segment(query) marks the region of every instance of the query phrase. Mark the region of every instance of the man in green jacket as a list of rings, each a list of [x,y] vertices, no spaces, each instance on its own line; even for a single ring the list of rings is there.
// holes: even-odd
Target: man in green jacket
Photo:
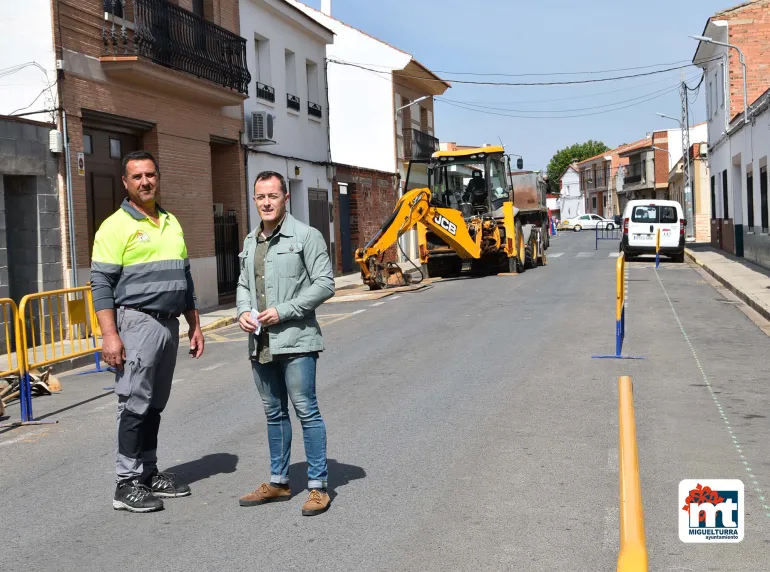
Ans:
[[[237,310],[240,328],[249,334],[248,345],[254,380],[262,400],[267,419],[271,469],[270,481],[240,499],[240,506],[251,506],[290,499],[289,472],[292,429],[288,409],[289,398],[302,425],[307,460],[309,497],[302,508],[302,515],[311,516],[327,511],[330,503],[327,487],[326,428],[318,407],[315,384],[318,353],[324,349],[319,325],[315,317],[315,309],[335,294],[334,279],[326,244],[320,232],[298,221],[285,211],[289,196],[285,180],[279,173],[267,171],[259,174],[255,182],[254,200],[262,223],[246,237],[243,250],[239,255],[241,271],[237,289]]]

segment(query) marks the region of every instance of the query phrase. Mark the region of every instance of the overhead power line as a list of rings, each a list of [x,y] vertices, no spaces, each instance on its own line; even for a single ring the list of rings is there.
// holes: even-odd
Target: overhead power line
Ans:
[[[441,97],[437,97],[434,99],[441,101],[464,104],[470,107],[489,110],[519,113],[530,113],[534,114],[547,113],[567,113],[577,111],[584,111],[612,107],[635,101],[659,94],[667,93],[674,89],[679,87],[680,82],[655,91],[646,93],[629,99],[600,105],[585,107],[564,109],[560,110],[551,109],[547,110],[518,109],[504,108],[481,105],[474,104],[448,99]]]
[[[683,69],[694,66],[690,64],[671,67],[642,73],[591,79],[559,81],[537,82],[499,82],[453,79],[448,81],[459,84],[498,86],[515,86],[519,87],[530,86],[547,86],[584,84],[623,80],[654,75]],[[333,59],[328,59],[330,63],[357,68],[376,73],[384,73],[383,71],[370,68],[366,66]],[[447,80],[429,78],[423,75],[418,75],[399,73],[399,77],[417,79],[424,81],[438,83],[446,83]]]
[[[659,94],[640,101],[612,109],[596,112],[582,114],[568,115],[541,116],[523,115],[516,115],[482,110],[442,100],[441,98],[436,98],[436,101],[449,105],[483,114],[505,117],[527,119],[560,119],[584,117],[604,114],[625,109],[651,101],[678,90],[678,85]]]
[[[443,98],[446,100],[459,103],[474,104],[490,104],[488,105],[503,104],[518,105],[532,103],[546,103],[562,101],[570,101],[578,99],[586,99],[596,97],[638,89],[666,82],[671,82],[673,78],[667,77],[663,77],[653,81],[649,81],[617,89],[567,97],[552,98],[542,99],[544,98],[511,101],[511,100],[494,101],[484,100],[458,100],[451,98]],[[694,76],[688,79],[692,80],[699,76]]]
[[[618,68],[603,70],[577,71],[546,72],[530,73],[481,72],[438,70],[431,70],[432,72],[453,75],[486,76],[491,77],[495,76],[502,77],[540,77],[560,75],[586,75],[610,73],[639,70],[665,66],[671,66],[684,64],[688,64],[692,65],[690,60],[678,60],[680,61],[653,64],[623,68]],[[344,63],[371,67],[380,67],[388,70],[392,68],[378,64],[345,61]]]
[[[533,119],[549,119],[581,117],[595,115],[599,115],[635,106],[668,94],[679,89],[680,83],[677,83],[675,86],[666,88],[664,92],[659,94],[635,103],[614,109],[610,109],[602,112],[573,115],[545,116],[512,115],[510,114],[497,113],[490,111],[485,111],[466,104],[441,97],[435,97],[434,99],[439,102],[448,105],[480,113],[485,113],[489,115],[493,115],[516,118]],[[409,89],[410,87],[397,81],[391,74],[373,70],[366,70],[384,81],[391,82],[397,86]],[[617,105],[624,102],[617,102],[613,105]],[[553,111],[555,114],[559,111]]]

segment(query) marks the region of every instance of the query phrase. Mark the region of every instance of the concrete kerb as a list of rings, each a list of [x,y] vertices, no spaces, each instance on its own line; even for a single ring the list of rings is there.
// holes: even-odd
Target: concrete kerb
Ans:
[[[714,270],[709,265],[698,258],[697,253],[685,248],[685,254],[687,258],[700,267],[725,287],[768,321],[770,321],[770,312],[760,304],[751,296],[733,284],[726,278]]]

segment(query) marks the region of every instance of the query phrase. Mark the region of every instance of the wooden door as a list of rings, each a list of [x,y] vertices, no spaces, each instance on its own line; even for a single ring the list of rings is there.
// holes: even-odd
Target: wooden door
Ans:
[[[117,210],[127,195],[122,180],[122,156],[137,149],[137,137],[128,134],[83,128],[83,145],[85,156],[85,171],[88,218],[89,252],[92,251],[94,235],[104,220]]]

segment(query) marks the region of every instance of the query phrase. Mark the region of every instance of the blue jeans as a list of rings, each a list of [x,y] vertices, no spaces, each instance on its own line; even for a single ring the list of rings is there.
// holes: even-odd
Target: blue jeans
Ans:
[[[289,473],[292,431],[288,408],[288,399],[292,402],[296,414],[302,426],[308,469],[308,488],[315,489],[326,488],[328,476],[326,452],[326,428],[318,407],[315,387],[317,354],[313,353],[291,359],[275,360],[264,365],[252,360],[253,377],[262,400],[267,420],[269,448],[271,459],[271,483],[285,484],[289,482]]]

